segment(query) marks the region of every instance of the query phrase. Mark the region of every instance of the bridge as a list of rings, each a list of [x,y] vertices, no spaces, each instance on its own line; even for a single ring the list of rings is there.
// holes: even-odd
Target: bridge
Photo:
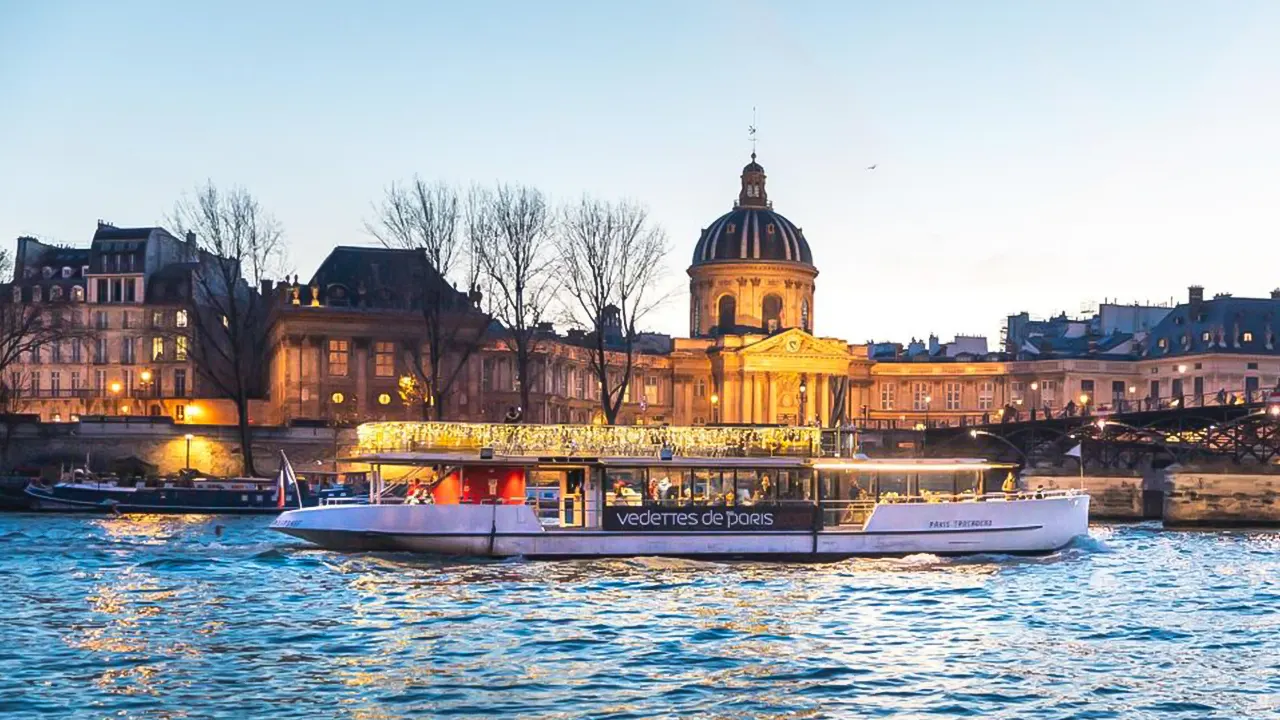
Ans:
[[[1077,467],[1077,461],[1087,470],[1162,468],[1174,464],[1207,463],[1212,464],[1265,465],[1280,461],[1280,403],[1264,399],[1260,393],[1247,399],[1238,396],[1236,402],[1132,406],[1125,412],[1063,414],[1024,420],[1014,414],[1005,421],[934,427],[921,430],[921,454],[938,457],[978,456],[1018,463],[1028,467]]]

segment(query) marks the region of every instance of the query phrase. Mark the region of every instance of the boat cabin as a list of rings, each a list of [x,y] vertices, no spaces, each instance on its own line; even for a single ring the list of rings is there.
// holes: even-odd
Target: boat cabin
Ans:
[[[880,460],[791,456],[771,457],[545,457],[447,452],[375,453],[349,459],[371,465],[371,502],[397,502],[441,504],[524,504],[532,507],[546,530],[563,528],[629,531],[769,530],[861,529],[877,503],[973,501],[982,498],[988,475],[1007,472],[1014,466],[971,459]]]

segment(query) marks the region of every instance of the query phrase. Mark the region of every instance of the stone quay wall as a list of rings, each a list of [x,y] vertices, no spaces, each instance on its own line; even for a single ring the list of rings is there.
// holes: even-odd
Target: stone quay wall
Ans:
[[[82,467],[87,462],[92,470],[106,470],[113,461],[134,457],[157,466],[160,474],[176,473],[187,466],[187,434],[191,434],[190,467],[212,475],[235,476],[242,474],[242,449],[237,428],[233,426],[176,425],[139,419],[126,422],[113,421],[69,423],[26,423],[13,428],[7,451],[8,466],[56,469],[64,463]],[[283,450],[296,470],[301,473],[306,469],[334,471],[336,458],[350,455],[356,446],[356,432],[353,428],[307,427],[254,427],[251,450],[258,475],[270,478],[279,468],[279,452]],[[360,469],[359,466],[340,463],[338,470]]]
[[[1242,474],[1233,469],[1232,472],[1176,471],[1168,473],[1163,515],[1166,526],[1280,526],[1280,474]]]
[[[1082,489],[1090,495],[1090,518],[1100,520],[1120,520],[1135,521],[1145,519],[1148,515],[1144,510],[1144,478],[1140,476],[1108,476],[1086,475],[1083,479],[1078,475],[1041,475],[1028,473],[1023,476],[1024,486],[1031,491],[1041,487],[1047,490],[1068,489]]]

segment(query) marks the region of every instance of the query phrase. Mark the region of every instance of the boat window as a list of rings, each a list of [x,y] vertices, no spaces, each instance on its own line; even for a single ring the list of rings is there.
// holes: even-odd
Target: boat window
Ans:
[[[641,505],[645,490],[644,477],[645,473],[643,468],[608,468],[606,472],[606,503],[611,506],[622,506]]]
[[[811,491],[810,482],[812,475],[810,470],[779,470],[775,472],[762,472],[762,478],[767,475],[776,489],[773,493],[773,497],[780,501],[806,501],[811,500]]]
[[[649,468],[647,499],[664,504],[677,504],[684,495],[685,485],[685,471],[668,468]]]
[[[735,484],[733,490],[735,503],[745,505],[756,503],[756,495],[760,492],[759,483],[759,475],[755,470],[745,469],[738,469],[735,474]]]
[[[878,498],[882,500],[892,500],[906,498],[909,494],[909,474],[897,472],[883,472],[877,474],[876,479],[878,490]]]

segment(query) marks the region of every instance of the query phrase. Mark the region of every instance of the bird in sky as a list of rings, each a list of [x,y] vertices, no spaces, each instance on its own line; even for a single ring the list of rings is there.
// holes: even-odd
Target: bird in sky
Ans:
[[[874,164],[867,167],[866,170],[871,171],[875,170],[878,166],[878,164]]]

